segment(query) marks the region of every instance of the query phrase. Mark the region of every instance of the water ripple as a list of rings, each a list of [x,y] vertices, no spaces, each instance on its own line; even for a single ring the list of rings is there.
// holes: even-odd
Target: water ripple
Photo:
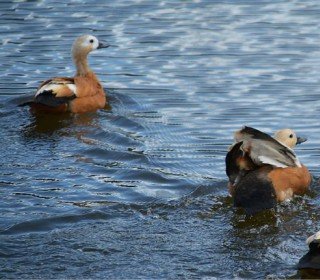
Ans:
[[[49,278],[155,278],[235,278],[298,277],[293,265],[306,251],[304,239],[319,228],[319,150],[317,138],[319,107],[320,38],[319,31],[319,2],[312,0],[301,1],[239,0],[154,1],[146,0],[88,1],[84,0],[62,1],[43,0],[39,1],[1,1],[0,6],[0,62],[2,70],[0,74],[1,161],[0,190],[2,199],[1,212],[0,278],[38,278],[44,275]],[[276,211],[248,220],[241,211],[234,210],[227,192],[224,158],[232,139],[232,132],[245,124],[254,126],[269,133],[284,127],[291,127],[309,140],[297,148],[297,154],[314,176],[313,190],[307,195],[280,206]],[[71,76],[74,72],[69,50],[75,36],[91,33],[111,44],[110,48],[93,53],[89,58],[91,67],[95,70],[108,94],[111,106],[96,113],[79,116],[33,116],[27,109],[16,106],[30,99],[41,81],[53,76]]]

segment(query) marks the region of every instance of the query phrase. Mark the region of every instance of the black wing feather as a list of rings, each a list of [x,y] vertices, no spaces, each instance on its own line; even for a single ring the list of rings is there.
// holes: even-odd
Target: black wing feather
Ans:
[[[35,97],[34,102],[34,103],[38,103],[51,107],[57,107],[70,101],[76,98],[76,95],[71,96],[67,97],[57,97],[54,95],[52,90],[48,91],[44,91]]]

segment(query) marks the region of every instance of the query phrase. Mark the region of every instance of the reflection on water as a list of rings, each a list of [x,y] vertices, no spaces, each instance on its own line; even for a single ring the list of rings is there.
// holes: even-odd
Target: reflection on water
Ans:
[[[71,2],[44,0],[40,1],[1,1],[0,6],[0,110],[1,158],[0,190],[2,199],[0,225],[0,278],[80,278],[267,278],[288,278],[303,277],[294,269],[298,259],[306,253],[305,238],[319,229],[319,154],[318,136],[320,51],[319,20],[320,5],[316,0],[296,1],[205,1],[126,1],[76,0]],[[309,140],[297,148],[297,153],[302,162],[309,167],[314,177],[313,189],[308,195],[280,205],[276,209],[251,218],[245,217],[242,211],[234,208],[227,192],[224,159],[234,131],[245,123],[271,133],[281,128],[290,127]],[[92,55],[90,65],[96,72],[109,95],[111,107],[93,114],[40,116],[18,105],[30,99],[40,82],[54,76],[73,76],[74,69],[70,55],[71,44],[77,35],[91,33],[110,43],[112,47]]]
[[[22,133],[27,137],[33,138],[39,135],[44,134],[51,135],[57,131],[68,128],[73,127],[82,127],[87,128],[93,127],[99,130],[99,126],[96,122],[97,117],[95,113],[89,114],[77,115],[73,115],[68,113],[60,114],[46,114],[41,112],[37,113],[30,112],[31,116],[30,117],[30,122],[23,128]],[[87,134],[83,131],[80,135],[76,134],[80,140],[82,134]]]

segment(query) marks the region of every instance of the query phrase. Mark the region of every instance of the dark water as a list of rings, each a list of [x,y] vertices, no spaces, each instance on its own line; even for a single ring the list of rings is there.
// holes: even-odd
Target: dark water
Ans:
[[[215,1],[124,1],[4,1],[0,1],[0,138],[1,170],[0,185],[1,207],[0,230],[0,278],[262,278],[299,277],[294,266],[306,251],[305,238],[320,228],[319,168],[320,56],[320,2],[315,0],[297,1],[257,1],[253,0]],[[271,132],[289,126],[310,140],[297,148],[297,153],[303,163],[309,167],[315,179],[311,193],[280,205],[275,213],[265,213],[249,219],[234,209],[227,192],[224,157],[232,139],[232,132],[245,124]],[[114,47],[91,54],[90,62],[109,94],[112,109],[85,115],[41,118],[31,115],[28,110],[16,105],[34,93],[39,82],[53,76],[73,76],[74,70],[70,56],[70,48],[75,36],[88,33],[109,42]]]

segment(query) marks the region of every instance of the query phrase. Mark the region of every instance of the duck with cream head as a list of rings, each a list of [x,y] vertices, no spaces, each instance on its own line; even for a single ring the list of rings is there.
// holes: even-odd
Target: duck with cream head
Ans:
[[[234,136],[235,142],[231,147],[226,157],[226,172],[229,179],[228,187],[230,193],[234,200],[235,207],[243,207],[247,213],[254,213],[266,209],[272,208],[279,202],[289,199],[295,195],[303,195],[308,191],[312,178],[310,173],[306,167],[302,165],[292,149],[298,144],[306,141],[307,139],[296,136],[295,132],[290,129],[284,129],[275,133],[274,138],[265,133],[253,128],[244,126],[241,130],[235,132]]]
[[[89,53],[97,49],[105,48],[109,47],[109,45],[98,40],[95,36],[89,35],[84,35],[77,38],[73,44],[72,51],[73,60],[76,67],[76,74],[73,78],[63,77],[56,77],[43,82],[39,87],[32,102],[28,102],[32,109],[32,110],[56,113],[70,112],[75,113],[83,113],[95,111],[104,108],[106,104],[106,95],[100,82],[96,75],[89,67],[87,57]]]
[[[300,279],[320,279],[320,231],[319,231],[307,238],[306,242],[309,248],[309,250],[299,261],[298,266],[297,264],[297,269],[299,269],[300,275],[302,278]]]

